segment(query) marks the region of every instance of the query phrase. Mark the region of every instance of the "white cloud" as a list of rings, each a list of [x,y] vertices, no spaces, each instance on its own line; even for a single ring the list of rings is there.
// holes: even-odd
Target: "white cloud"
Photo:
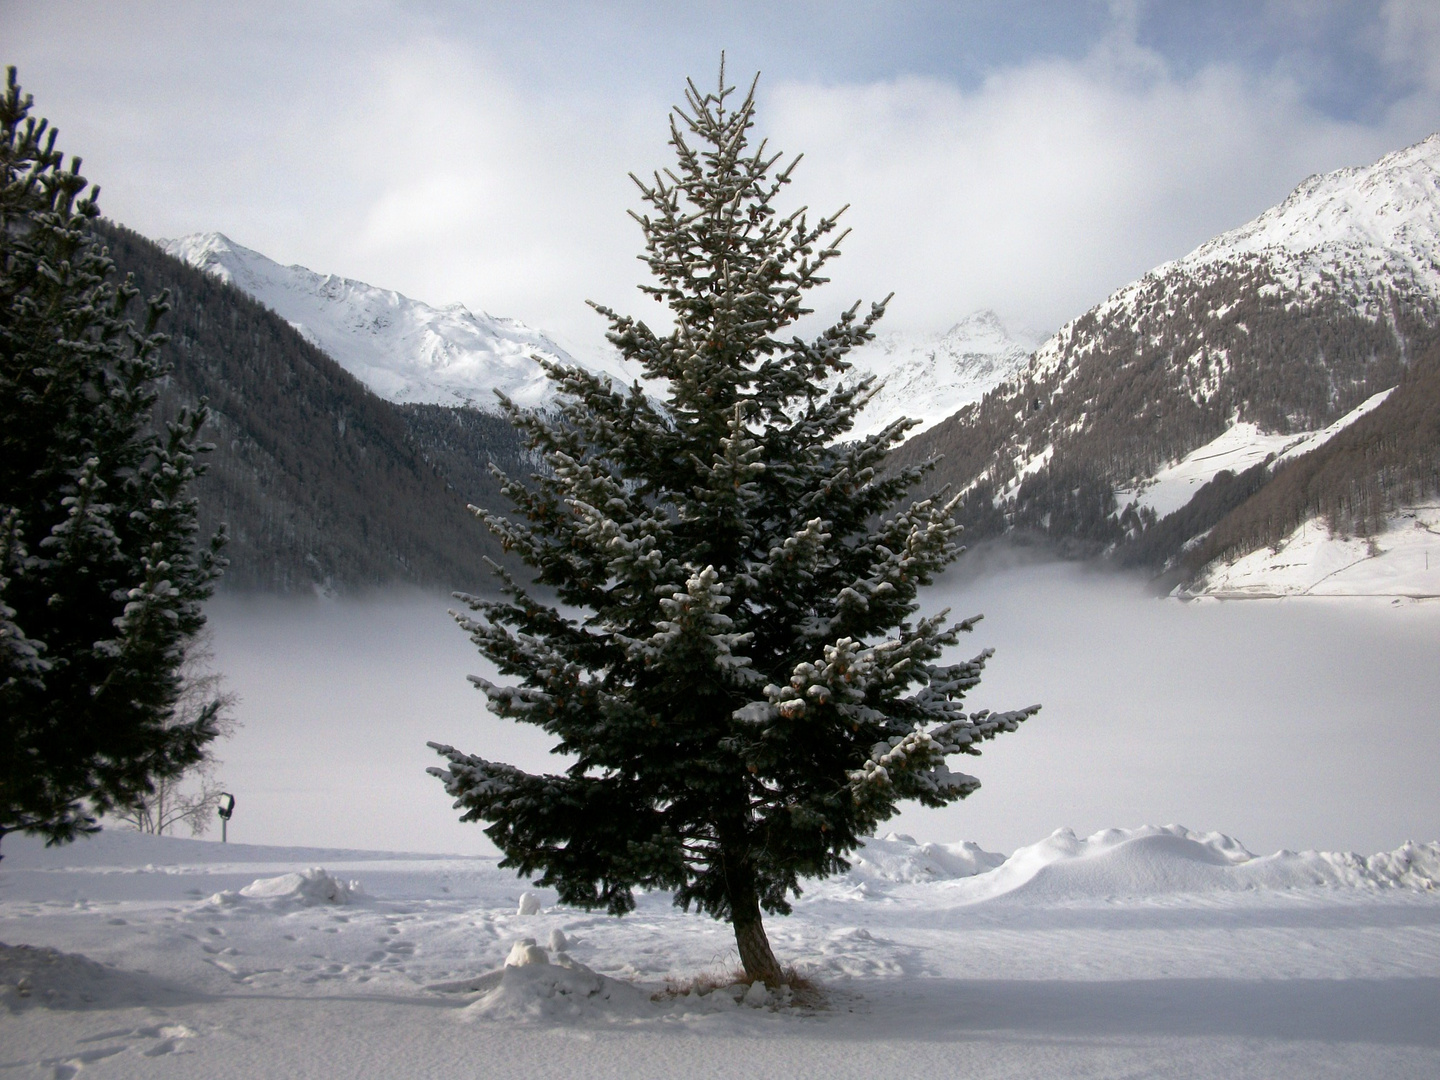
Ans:
[[[779,144],[807,150],[796,184],[819,209],[850,201],[853,236],[835,274],[836,288],[873,297],[895,289],[894,322],[934,328],[978,306],[992,306],[1013,320],[1050,329],[1158,263],[1181,255],[1216,233],[1236,226],[1280,199],[1308,173],[1367,161],[1428,132],[1404,121],[1370,129],[1316,115],[1292,85],[1217,65],[1183,81],[1169,75],[1157,57],[1113,37],[1080,62],[1042,61],[995,74],[973,93],[931,80],[908,79],[863,86],[782,85],[771,96],[768,120]]]
[[[104,4],[4,6],[22,80],[63,129],[62,147],[82,152],[110,214],[152,236],[215,228],[278,259],[369,281],[436,303],[454,302],[523,319],[586,344],[599,344],[602,325],[582,301],[593,299],[643,314],[639,231],[624,212],[639,201],[627,175],[667,164],[666,99],[653,94],[654,79],[544,82],[514,56],[515,42],[441,29],[411,8],[377,2],[344,12],[304,4],[245,19],[198,4],[120,12]],[[1052,328],[1147,269],[1259,213],[1311,172],[1367,161],[1429,133],[1440,110],[1440,26],[1432,5],[1392,0],[1382,22],[1386,70],[1401,87],[1379,120],[1345,122],[1319,113],[1286,77],[1219,63],[1177,76],[1160,55],[1135,45],[1135,20],[1117,8],[1111,32],[1079,60],[1038,57],[996,70],[971,89],[932,77],[832,84],[788,79],[773,63],[762,82],[759,126],[780,150],[807,154],[793,187],[797,198],[822,211],[850,202],[852,235],[818,304],[824,313],[896,290],[892,326],[937,330],[980,305],[1039,330]]]

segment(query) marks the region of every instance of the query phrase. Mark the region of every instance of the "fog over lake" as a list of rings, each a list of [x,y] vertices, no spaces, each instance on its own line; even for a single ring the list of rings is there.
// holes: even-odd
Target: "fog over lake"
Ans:
[[[1101,828],[1174,823],[1232,834],[1260,854],[1283,848],[1375,852],[1440,835],[1440,603],[1312,599],[1184,603],[1150,597],[1140,581],[1069,564],[1019,562],[992,556],[966,557],[926,596],[926,611],[949,606],[955,616],[986,615],[958,653],[997,649],[970,707],[1014,708],[1040,701],[1043,711],[972,758],[952,759],[952,767],[978,775],[982,790],[947,810],[909,809],[886,826],[927,841],[971,840],[1005,853],[1065,826],[1084,834]],[[478,825],[461,825],[439,782],[423,771],[440,760],[424,744],[432,739],[534,771],[557,769],[543,731],[491,716],[466,674],[495,674],[446,614],[453,599],[413,593],[339,601],[220,597],[209,606],[218,665],[240,698],[237,736],[218,749],[225,783],[238,799],[230,838],[253,842],[457,852],[494,852]]]

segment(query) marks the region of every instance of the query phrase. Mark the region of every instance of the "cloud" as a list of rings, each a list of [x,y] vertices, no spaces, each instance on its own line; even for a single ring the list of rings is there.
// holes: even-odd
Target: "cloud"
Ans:
[[[22,79],[105,190],[105,210],[151,236],[217,228],[277,259],[369,281],[439,304],[456,301],[557,331],[584,346],[599,346],[603,325],[582,303],[591,298],[660,322],[664,317],[633,290],[642,277],[639,231],[624,212],[640,203],[626,173],[646,173],[670,160],[664,114],[683,86],[685,58],[719,52],[710,42],[669,35],[646,46],[643,18],[623,24],[632,75],[587,54],[600,46],[581,32],[551,33],[565,9],[545,10],[526,34],[456,10],[375,2],[356,6],[274,5],[243,11],[205,6],[5,5],[4,15]],[[894,328],[938,330],[981,305],[1037,330],[1052,329],[1127,281],[1274,204],[1308,173],[1368,161],[1428,134],[1440,110],[1440,23],[1431,4],[1390,0],[1362,44],[1384,73],[1384,107],[1356,118],[1323,110],[1284,52],[1271,64],[1196,50],[1181,63],[1165,43],[1140,43],[1151,7],[1119,5],[1080,49],[1033,48],[969,73],[904,74],[907,39],[876,42],[895,74],[876,79],[815,61],[832,43],[822,32],[790,68],[767,53],[758,124],[780,150],[807,154],[794,183],[795,198],[823,211],[848,203],[851,233],[830,288],[816,296],[823,313],[895,290]],[[937,24],[934,12],[905,22],[911,34]],[[1273,12],[1256,25],[1278,35],[1286,22]],[[731,58],[761,47],[740,40]]]
[[[1183,79],[1171,74],[1160,57],[1117,34],[1079,61],[1041,60],[999,72],[969,93],[933,79],[902,79],[860,86],[781,85],[769,96],[768,126],[781,146],[803,146],[807,156],[795,183],[818,208],[851,202],[852,240],[835,273],[836,289],[872,296],[895,289],[894,321],[917,328],[938,326],[980,305],[1020,322],[1051,329],[1162,261],[1178,257],[1216,233],[1239,225],[1280,199],[1309,173],[1367,161],[1429,133],[1405,114],[1374,128],[1325,116],[1309,108],[1295,83],[1212,64]]]

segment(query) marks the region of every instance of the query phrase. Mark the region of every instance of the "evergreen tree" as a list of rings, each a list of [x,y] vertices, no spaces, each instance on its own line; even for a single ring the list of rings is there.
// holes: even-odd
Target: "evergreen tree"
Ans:
[[[147,795],[157,777],[174,777],[199,760],[215,730],[216,702],[182,723],[173,723],[185,648],[205,623],[200,607],[221,568],[219,535],[202,551],[195,547],[196,507],[191,494],[204,406],[160,427],[151,422],[156,382],[167,373],[157,354],[156,321],[165,309],[164,297],[150,301],[143,330],[124,317],[137,292],[130,283],[108,284],[111,262],[89,231],[99,209],[75,158],[67,170],[47,122],[30,117],[32,99],[20,92],[13,67],[0,106],[0,505],[0,835],[25,830],[59,843],[96,828],[94,816]]]
[[[774,206],[794,167],[749,141],[755,88],[735,108],[722,69],[719,92],[703,95],[692,83],[670,122],[677,166],[638,185],[649,211],[638,216],[655,284],[642,288],[673,311],[675,329],[664,335],[604,307],[611,341],[669,393],[658,406],[637,385],[624,392],[578,369],[546,365],[565,393],[558,417],[507,409],[549,468],[530,485],[506,481],[517,515],[484,519],[565,607],[548,606],[504,573],[504,599],[462,597],[475,614],[457,618],[513,687],[474,678],[494,713],[541,726],[574,761],[561,775],[534,775],[433,743],[450,765],[435,770],[467,820],[484,820],[508,867],[555,888],[564,903],[625,913],[636,887],[674,890],[676,904],[731,921],[747,976],[773,985],[784,977],[764,933],[761,910],[787,914],[801,879],[844,871],[848,854],[908,797],[939,807],[972,793],[979,781],[948,769],[946,759],[1015,726],[1036,710],[962,713],[960,699],[978,681],[989,651],[967,662],[939,665],[941,652],[977,621],[916,616],[916,591],[958,554],[952,501],[901,502],[928,466],[883,473],[884,457],[913,422],[899,421],[866,440],[842,441],[871,392],[871,383],[826,390],[849,349],[870,339],[883,303],[858,316],[858,304],[812,340],[782,334],[808,311],[804,300],[837,250],[836,215],[814,221]]]

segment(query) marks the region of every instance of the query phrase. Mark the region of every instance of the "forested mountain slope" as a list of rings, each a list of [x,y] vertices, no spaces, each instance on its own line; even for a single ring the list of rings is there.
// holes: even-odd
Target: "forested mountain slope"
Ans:
[[[206,436],[216,445],[198,492],[204,534],[226,521],[230,534],[225,587],[288,592],[316,587],[342,590],[393,584],[476,589],[488,583],[483,556],[499,557],[498,545],[465,508],[466,502],[503,506],[486,466],[492,458],[513,471],[521,467],[519,442],[508,422],[491,415],[424,405],[396,406],[377,397],[281,318],[243,293],[165,253],[158,245],[121,226],[103,222],[96,226],[121,271],[134,274],[143,295],[170,290],[171,310],[160,325],[170,339],[164,351],[174,367],[161,401],[164,409],[208,397],[213,417]]]
[[[1323,429],[1384,390],[1399,387],[1368,429],[1412,408],[1405,400],[1424,387],[1407,373],[1436,340],[1440,314],[1440,135],[1370,165],[1309,179],[1281,204],[1251,222],[1150,273],[1066,326],[1039,348],[1022,374],[901,448],[902,461],[944,454],[938,478],[968,495],[963,513],[974,537],[1012,532],[1042,535],[1077,553],[1137,543],[1160,522],[1140,496],[1159,473],[1244,424],[1258,433],[1298,436]],[[1331,489],[1340,474],[1327,471],[1308,490],[1303,507],[1274,518],[1258,513],[1232,535],[1235,543],[1262,543],[1296,513],[1327,514],[1341,531],[1374,528],[1380,508],[1400,505],[1426,473],[1422,462],[1413,469],[1346,469],[1347,495]],[[1220,475],[1144,546],[1147,560],[1163,564],[1272,482],[1268,469]]]

